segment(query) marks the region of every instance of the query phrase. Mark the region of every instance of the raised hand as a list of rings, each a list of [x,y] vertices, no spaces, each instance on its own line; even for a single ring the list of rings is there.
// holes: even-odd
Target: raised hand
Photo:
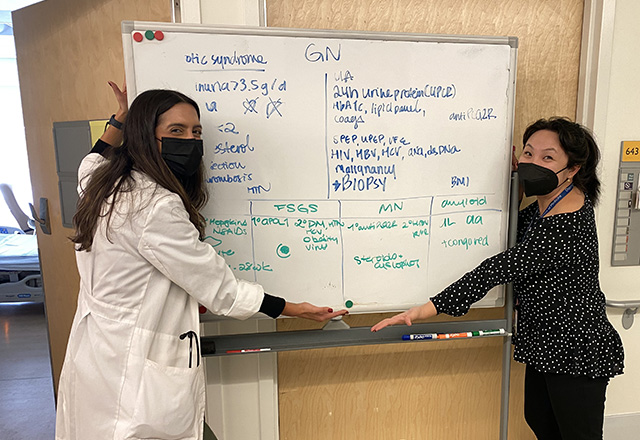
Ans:
[[[127,115],[128,109],[128,100],[127,95],[126,82],[125,81],[122,91],[117,84],[111,81],[108,81],[109,86],[111,87],[113,91],[119,106],[116,118],[119,114],[123,116]]]

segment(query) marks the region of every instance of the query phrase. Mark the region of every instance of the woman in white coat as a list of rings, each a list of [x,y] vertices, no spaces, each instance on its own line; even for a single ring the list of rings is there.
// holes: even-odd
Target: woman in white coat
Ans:
[[[111,83],[121,108],[111,120],[107,131],[81,163],[79,171],[80,202],[74,219],[77,262],[81,280],[77,311],[73,322],[59,385],[56,436],[58,440],[119,439],[202,439],[205,402],[204,371],[200,361],[198,302],[216,314],[245,320],[259,311],[271,316],[297,316],[322,321],[346,313],[304,303],[294,304],[265,293],[260,285],[238,280],[211,246],[201,241],[204,235],[204,220],[199,211],[207,201],[202,160],[203,149],[198,105],[188,97],[172,90],[155,90],[144,92],[135,99],[127,114],[126,95]],[[118,144],[122,127],[122,146],[110,148]]]

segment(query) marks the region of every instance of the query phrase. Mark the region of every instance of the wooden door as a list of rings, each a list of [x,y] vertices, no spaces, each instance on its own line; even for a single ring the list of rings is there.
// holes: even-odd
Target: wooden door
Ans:
[[[29,163],[34,201],[43,197],[48,198],[52,235],[45,235],[38,229],[38,239],[45,293],[45,301],[51,351],[54,386],[56,390],[71,324],[76,308],[79,282],[72,243],[68,238],[74,231],[62,225],[52,130],[53,122],[95,119],[108,119],[118,106],[106,81],[112,80],[122,84],[124,77],[121,30],[121,20],[171,21],[171,2],[166,0],[85,0],[48,0],[14,12],[13,21]]]

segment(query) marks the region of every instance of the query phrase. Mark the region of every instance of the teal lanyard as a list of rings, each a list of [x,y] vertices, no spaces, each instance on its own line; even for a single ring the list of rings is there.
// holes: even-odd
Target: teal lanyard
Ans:
[[[574,187],[573,183],[572,183],[559,194],[548,206],[542,214],[537,217],[533,218],[527,228],[523,236],[522,240],[523,242],[527,234],[533,225],[537,220],[546,216]]]

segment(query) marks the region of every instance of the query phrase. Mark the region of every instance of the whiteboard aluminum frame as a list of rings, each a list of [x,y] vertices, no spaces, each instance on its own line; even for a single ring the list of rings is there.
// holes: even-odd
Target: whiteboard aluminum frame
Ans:
[[[508,45],[514,49],[518,49],[518,38],[513,36],[487,36],[407,33],[363,31],[285,28],[230,25],[220,26],[214,25],[137,21],[123,21],[121,27],[122,33],[128,35],[135,30],[145,30],[152,29],[164,31],[173,31],[185,33],[202,33],[203,31],[224,34],[259,35],[319,38],[329,38],[338,39],[342,38],[370,40],[407,41],[456,43],[466,43]]]
[[[228,26],[217,26],[197,24],[170,23],[138,21],[123,21],[121,25],[124,53],[125,67],[127,72],[135,72],[132,55],[133,47],[130,38],[131,32],[153,29],[163,31],[187,33],[216,33],[226,35],[272,36],[313,38],[369,40],[419,42],[468,43],[495,45],[507,45],[511,47],[511,56],[509,90],[512,97],[509,107],[511,119],[511,125],[513,130],[513,114],[515,98],[515,72],[518,44],[518,38],[513,36],[474,36],[410,33],[399,33],[363,31],[346,31],[302,29],[226,25]],[[138,95],[133,78],[128,77],[127,84],[129,103]]]

